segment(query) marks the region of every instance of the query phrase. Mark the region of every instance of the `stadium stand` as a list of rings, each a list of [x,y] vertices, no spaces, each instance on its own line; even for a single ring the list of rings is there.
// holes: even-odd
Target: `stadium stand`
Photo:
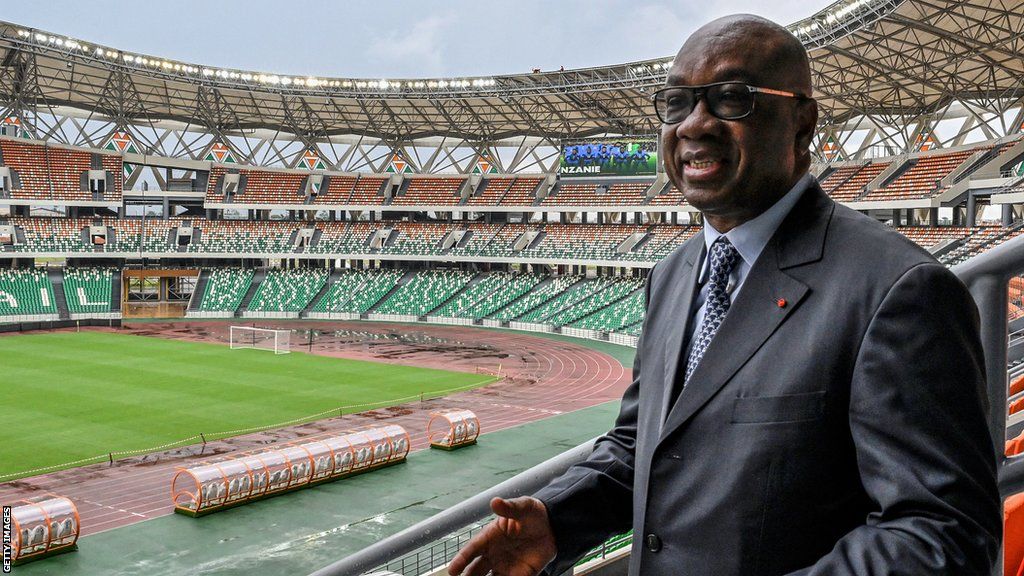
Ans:
[[[890,182],[878,189],[871,191],[861,199],[865,201],[888,200],[903,200],[923,198],[935,195],[941,191],[941,180],[959,166],[970,156],[975,153],[978,149],[970,149],[951,153],[938,153],[921,156],[915,163]]]
[[[383,204],[384,198],[382,194],[384,186],[389,179],[385,177],[367,176],[361,175],[356,182],[352,190],[347,203],[353,205],[378,205]]]
[[[495,313],[490,317],[497,320],[506,321],[514,320],[526,312],[545,303],[558,296],[583,279],[578,276],[558,276],[541,283],[535,289],[524,296],[513,301],[505,308]]]
[[[608,181],[606,182],[571,183],[563,183],[558,186],[554,194],[545,198],[541,204],[545,206],[639,206],[646,203],[646,190],[651,187],[652,181],[639,181],[617,182]]]
[[[253,269],[231,268],[222,268],[212,270],[198,309],[203,312],[219,312],[234,313],[238,308],[252,280],[254,273]]]
[[[314,204],[323,205],[333,204],[335,205],[347,204],[358,179],[358,176],[337,176],[333,175],[329,177],[328,185],[317,193]]]
[[[432,314],[436,316],[449,317],[481,318],[503,306],[513,299],[526,292],[540,281],[541,277],[531,274],[516,274],[500,272],[485,276],[477,282],[471,285]]]
[[[506,206],[532,206],[536,204],[537,198],[537,191],[544,179],[540,177],[517,177],[501,199],[499,204]]]
[[[203,221],[196,224],[201,233],[197,241],[186,245],[187,252],[198,253],[274,253],[281,254],[288,253],[293,245],[289,242],[297,224],[266,221]]]
[[[427,270],[419,272],[408,282],[402,286],[376,308],[376,312],[382,314],[396,314],[422,316],[439,306],[464,287],[476,274],[459,270]]]
[[[69,268],[65,270],[63,284],[66,300],[71,314],[98,313],[109,313],[112,308],[112,281],[114,273],[113,269],[107,268]]]
[[[520,317],[519,321],[538,323],[560,318],[556,315],[567,308],[578,304],[582,306],[593,295],[611,285],[615,280],[611,278],[600,278],[588,279],[575,283],[571,287]]]
[[[455,206],[462,200],[458,193],[467,180],[461,178],[442,177],[444,178],[410,178],[404,193],[395,197],[391,205],[413,206],[417,205],[436,206]]]
[[[58,313],[52,285],[43,269],[0,269],[0,317],[19,317],[37,315],[51,315]]]
[[[682,206],[686,204],[681,192],[676,188],[674,184],[669,184],[666,188],[656,195],[651,198],[648,203],[655,206]]]
[[[122,197],[122,162],[120,157],[97,151],[91,152],[23,142],[7,139],[0,139],[0,151],[5,165],[15,171],[18,177],[11,184],[20,182],[21,186],[11,186],[11,198],[23,200],[47,200],[59,204],[63,202],[120,202]],[[90,190],[87,175],[93,167],[93,157],[99,161],[95,169],[104,171],[103,190],[94,195]]]
[[[544,227],[545,237],[539,245],[522,251],[520,256],[524,258],[585,259],[604,260],[618,260],[623,258],[617,249],[632,234],[645,235],[648,227],[637,225],[575,225],[549,224]]]
[[[392,288],[402,275],[401,271],[377,269],[373,270],[346,270],[342,272],[335,282],[331,284],[327,292],[314,304],[313,311],[322,313],[339,312],[364,312]],[[377,298],[372,298],[375,293]]]
[[[866,185],[885,170],[889,166],[890,162],[875,162],[860,166],[844,180],[837,182],[834,188],[824,188],[825,192],[835,200],[840,202],[857,200],[865,191]]]
[[[625,327],[640,323],[643,319],[643,314],[645,310],[644,291],[641,287],[613,304],[583,317],[569,325],[577,328],[612,332],[619,331]]]
[[[294,269],[290,270],[272,269],[258,288],[247,308],[247,312],[298,312],[304,309],[323,286],[328,277],[328,271],[320,269]]]
[[[440,244],[445,234],[453,228],[451,224],[445,223],[417,222],[400,222],[394,225],[399,233],[398,237],[389,245],[382,248],[380,252],[391,254],[426,255],[435,255],[441,252]]]
[[[501,203],[502,199],[509,190],[517,178],[513,177],[493,177],[491,178],[482,179],[481,183],[474,195],[469,198],[466,204],[472,206],[495,206]]]
[[[475,233],[465,248],[474,250],[473,255],[484,257],[507,257],[518,256],[519,252],[515,250],[513,244],[531,228],[524,224],[507,224],[501,226],[490,234],[488,229],[478,228],[479,234]]]
[[[610,304],[617,301],[630,293],[643,287],[643,280],[620,277],[608,279],[605,286],[589,296],[576,302],[570,307],[563,308],[546,319],[548,323],[557,326],[562,326],[576,321],[597,311],[604,309]]]

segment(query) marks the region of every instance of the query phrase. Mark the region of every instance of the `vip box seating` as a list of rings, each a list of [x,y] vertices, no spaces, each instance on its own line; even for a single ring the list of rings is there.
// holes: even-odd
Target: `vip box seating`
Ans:
[[[274,269],[269,271],[266,277],[260,285],[247,308],[251,312],[297,312],[303,310],[320,290],[328,278],[328,271],[320,269],[296,269],[290,270]]]
[[[53,288],[44,270],[38,269],[0,269],[0,317],[20,317],[42,315],[56,315],[58,311],[56,306]],[[19,318],[9,318],[14,321]]]
[[[198,309],[203,312],[225,312],[233,314],[238,308],[251,283],[254,273],[253,269],[229,268],[219,268],[211,271],[209,278]]]
[[[466,181],[462,178],[455,178],[443,177],[441,178],[410,178],[404,194],[394,197],[391,205],[455,206],[462,200],[458,192]]]
[[[66,301],[70,314],[109,313],[112,309],[112,298],[114,270],[110,268],[69,268],[65,270],[63,284]]]
[[[461,289],[474,277],[475,273],[458,270],[426,270],[417,273],[413,278],[399,288],[385,301],[377,307],[376,312],[382,314],[396,314],[422,316],[436,308]]]
[[[604,308],[590,314],[570,324],[573,327],[584,329],[611,331],[619,331],[624,327],[633,325],[642,322],[645,309],[645,296],[644,291],[641,286],[627,296]]]
[[[519,255],[526,258],[583,259],[616,260],[624,259],[616,250],[631,234],[646,233],[647,226],[613,224],[601,225],[579,224],[548,224],[544,227],[545,237],[538,246],[522,251]]]
[[[314,304],[313,311],[323,313],[341,312],[350,313],[364,313],[390,291],[402,276],[404,272],[397,270],[374,269],[370,270],[347,270],[331,285],[326,293]]]
[[[646,191],[651,185],[653,181],[631,181],[627,182],[603,183],[570,183],[564,182],[558,185],[554,194],[545,198],[541,204],[545,206],[639,206],[646,203]]]
[[[831,187],[821,186],[833,200],[841,202],[857,200],[864,192],[864,187],[889,166],[890,162],[876,162],[857,167],[845,180],[833,179],[829,177],[825,180],[831,185],[832,181],[836,183]]]
[[[580,276],[565,275],[552,278],[548,281],[540,284],[537,288],[516,300],[512,301],[510,305],[494,314],[491,318],[502,321],[509,321],[514,320],[528,311],[562,294],[570,287],[582,280]]]
[[[89,152],[0,139],[4,165],[13,169],[17,174],[21,187],[11,187],[11,198],[27,200],[51,200],[58,204],[64,202],[89,202],[99,200],[105,202],[120,202],[122,197],[122,157],[98,152]],[[102,194],[95,196],[89,189],[88,178],[82,179],[93,167],[93,155],[99,158],[99,165],[96,169],[104,171]]]
[[[468,287],[434,313],[436,316],[480,319],[503,307],[516,298],[527,292],[542,280],[541,276],[533,274],[518,274],[503,272],[498,272],[485,276],[478,282]]]
[[[916,163],[886,185],[870,192],[861,199],[865,201],[888,200],[902,200],[926,198],[933,196],[941,192],[940,181],[958,167],[970,156],[976,152],[986,148],[976,148],[949,153],[936,153],[920,156]]]

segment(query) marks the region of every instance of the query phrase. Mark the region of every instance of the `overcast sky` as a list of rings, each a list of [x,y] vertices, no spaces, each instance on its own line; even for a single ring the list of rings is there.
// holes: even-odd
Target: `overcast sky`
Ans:
[[[355,77],[422,77],[501,74],[603,65],[673,55],[688,33],[714,17],[737,12],[752,12],[786,25],[810,15],[832,2],[823,0],[683,0],[672,2],[637,0],[517,0],[498,3],[468,0],[379,0],[374,2],[287,0],[224,0],[114,1],[61,0],[5,1],[0,19],[124,50],[199,64],[296,75]]]

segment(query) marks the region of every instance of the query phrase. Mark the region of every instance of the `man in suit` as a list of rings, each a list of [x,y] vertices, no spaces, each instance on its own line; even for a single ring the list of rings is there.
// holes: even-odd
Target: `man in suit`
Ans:
[[[704,230],[657,265],[648,278],[646,318],[635,361],[633,384],[624,395],[615,427],[598,441],[591,456],[534,496],[491,502],[498,519],[473,539],[453,561],[449,573],[514,575],[559,574],[608,536],[634,529],[629,573],[731,576],[941,576],[988,575],[997,553],[1001,527],[993,445],[985,425],[983,361],[975,306],[962,282],[916,245],[874,220],[832,202],[809,174],[809,149],[817,118],[807,56],[799,41],[780,26],[750,15],[717,19],[694,33],[682,47],[654,101],[662,126],[662,151],[668,176],[705,218]]]

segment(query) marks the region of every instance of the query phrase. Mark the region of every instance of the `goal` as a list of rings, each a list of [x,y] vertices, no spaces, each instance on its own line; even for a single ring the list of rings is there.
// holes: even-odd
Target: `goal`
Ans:
[[[290,339],[291,331],[240,326],[230,326],[230,349],[244,349],[249,348],[272,351],[276,354],[285,354],[290,352]]]

